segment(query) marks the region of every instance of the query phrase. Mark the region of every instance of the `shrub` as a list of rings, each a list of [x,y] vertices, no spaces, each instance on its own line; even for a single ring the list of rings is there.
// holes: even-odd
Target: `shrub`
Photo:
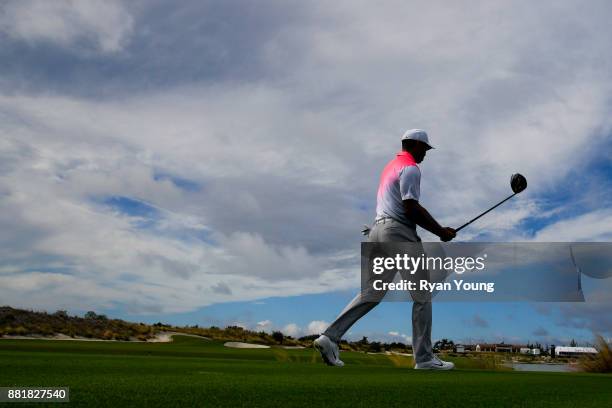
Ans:
[[[53,335],[55,333],[51,325],[47,323],[41,323],[38,328],[33,330],[36,332],[44,335],[47,336]]]
[[[0,323],[10,323],[15,321],[16,319],[15,315],[11,313],[7,313],[2,316],[0,316]]]
[[[110,330],[105,330],[103,334],[102,333],[102,338],[106,340],[110,340],[114,338],[114,333]]]

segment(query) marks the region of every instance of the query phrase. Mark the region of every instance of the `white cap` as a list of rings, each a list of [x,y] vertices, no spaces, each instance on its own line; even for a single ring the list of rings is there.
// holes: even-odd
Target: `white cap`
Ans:
[[[427,134],[424,130],[420,129],[410,129],[405,132],[401,140],[416,140],[421,142],[425,144],[430,148],[433,149],[434,147],[430,145]]]

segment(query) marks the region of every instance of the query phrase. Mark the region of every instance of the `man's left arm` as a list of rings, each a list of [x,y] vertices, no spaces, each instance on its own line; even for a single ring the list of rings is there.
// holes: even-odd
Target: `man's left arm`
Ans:
[[[420,169],[416,166],[410,166],[403,169],[400,175],[400,192],[405,212],[407,217],[416,224],[436,235],[443,241],[451,241],[456,235],[455,230],[449,227],[442,227],[424,207],[420,205],[419,201],[420,197]]]
[[[416,224],[427,230],[435,235],[439,236],[442,241],[446,242],[452,240],[456,235],[455,229],[448,227],[442,227],[420,203],[413,199],[403,200],[404,209],[408,218]]]

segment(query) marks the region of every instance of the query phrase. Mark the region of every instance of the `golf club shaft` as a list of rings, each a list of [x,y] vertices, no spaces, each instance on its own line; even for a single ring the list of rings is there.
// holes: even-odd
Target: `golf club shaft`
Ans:
[[[454,230],[458,232],[462,229],[470,224],[483,216],[499,206],[517,194],[516,192],[492,207],[479,215],[461,226],[458,228]]]

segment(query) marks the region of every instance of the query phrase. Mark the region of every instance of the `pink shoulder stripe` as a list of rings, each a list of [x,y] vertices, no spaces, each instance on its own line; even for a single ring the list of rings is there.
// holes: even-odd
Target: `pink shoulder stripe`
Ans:
[[[399,152],[397,156],[386,165],[382,172],[379,184],[377,195],[379,197],[386,191],[389,184],[392,183],[399,178],[399,174],[404,167],[411,166],[416,166],[418,167],[411,154],[404,152]]]

